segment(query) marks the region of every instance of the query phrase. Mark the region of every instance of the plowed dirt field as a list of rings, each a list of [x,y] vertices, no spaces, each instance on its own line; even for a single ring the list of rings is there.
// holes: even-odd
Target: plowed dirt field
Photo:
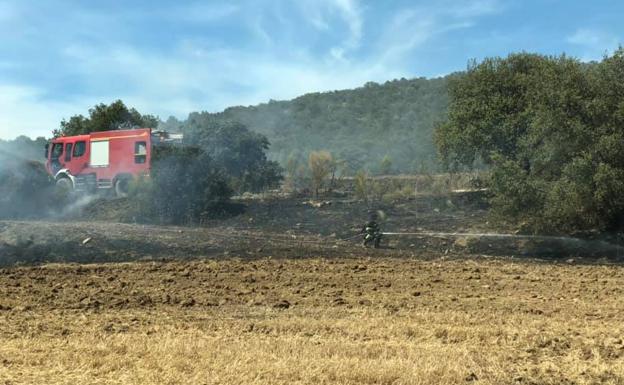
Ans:
[[[447,384],[470,383],[497,384],[576,384],[595,383],[620,384],[624,382],[624,269],[617,265],[579,265],[564,263],[514,262],[507,259],[467,258],[456,260],[383,257],[216,259],[98,264],[52,264],[34,267],[13,267],[0,270],[0,384]]]

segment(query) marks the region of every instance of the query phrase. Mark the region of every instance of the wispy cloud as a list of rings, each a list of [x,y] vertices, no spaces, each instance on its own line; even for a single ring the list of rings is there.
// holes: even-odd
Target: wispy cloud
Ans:
[[[0,85],[0,138],[14,138],[20,135],[41,136],[49,137],[52,130],[57,127],[61,117],[68,117],[92,105],[93,99],[84,100],[80,102],[72,103],[53,102],[41,100],[46,91],[35,87],[19,85]]]
[[[455,30],[469,28],[475,25],[475,20],[481,17],[501,12],[503,7],[498,0],[481,0],[479,1],[462,3],[442,1],[423,6],[415,6],[402,9],[395,14],[378,43],[380,53],[379,61],[388,65],[399,65],[410,53],[426,43],[443,34]]]
[[[363,7],[358,0],[305,0],[299,3],[306,20],[319,31],[324,32],[329,32],[344,29],[345,33],[342,33],[337,44],[334,44],[327,49],[331,59],[342,61],[346,61],[346,56],[351,52],[360,48],[363,34],[364,20],[362,11]]]
[[[583,53],[581,59],[586,61],[597,60],[606,54],[616,49],[621,42],[616,36],[601,30],[588,28],[579,28],[565,40],[569,43],[583,47]]]
[[[86,76],[94,71],[100,75],[90,86],[95,90],[108,90],[102,95],[110,95],[110,98],[120,97],[142,110],[158,114],[165,118],[169,115],[181,117],[194,110],[218,111],[229,106],[255,104],[274,98],[292,98],[312,90],[322,91],[354,87],[371,80],[381,80],[387,77],[401,75],[389,69],[374,68],[366,65],[327,65],[320,59],[302,57],[297,60],[282,61],[277,57],[259,52],[247,52],[229,49],[196,46],[191,42],[185,42],[172,56],[167,58],[127,46],[121,46],[102,51],[83,47],[73,47],[65,52],[70,56],[76,71]],[[115,79],[114,84],[110,84],[110,79]]]
[[[355,0],[333,0],[333,4],[339,9],[345,21],[349,27],[350,34],[345,43],[346,48],[352,49],[359,47],[362,36],[363,23],[361,11],[361,5]]]

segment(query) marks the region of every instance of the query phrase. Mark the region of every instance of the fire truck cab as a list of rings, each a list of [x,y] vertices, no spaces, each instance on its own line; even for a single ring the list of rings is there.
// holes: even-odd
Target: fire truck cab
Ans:
[[[46,168],[50,175],[55,179],[57,186],[65,189],[86,192],[95,192],[101,189],[113,190],[117,196],[127,195],[129,183],[132,179],[141,175],[149,175],[151,160],[152,136],[151,128],[140,128],[140,129],[105,131],[83,135],[54,138],[46,147]]]

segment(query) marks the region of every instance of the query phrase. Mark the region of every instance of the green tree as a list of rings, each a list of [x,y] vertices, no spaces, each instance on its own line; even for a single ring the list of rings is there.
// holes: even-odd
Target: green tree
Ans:
[[[522,53],[471,64],[465,74],[454,79],[450,85],[451,100],[448,120],[437,128],[436,141],[443,161],[449,168],[471,167],[477,159],[491,167],[490,187],[494,196],[492,202],[495,214],[529,224],[535,231],[542,230],[565,232],[594,229],[606,231],[621,228],[624,215],[624,159],[624,110],[620,95],[624,92],[624,51],[620,49],[599,63],[587,64],[566,56],[552,57]]]
[[[157,128],[159,121],[157,117],[150,115],[142,115],[136,109],[127,107],[121,100],[117,100],[109,105],[101,104],[95,106],[89,110],[89,118],[82,115],[76,115],[71,117],[67,120],[63,119],[60,124],[60,128],[53,131],[54,137],[86,134],[92,132],[112,130],[120,128],[130,128],[134,127],[151,128]]]
[[[283,170],[277,162],[268,159],[266,153],[270,145],[268,139],[263,135],[250,131],[243,123],[219,120],[206,113],[192,113],[182,128],[185,134],[185,141],[189,144],[197,145],[205,151],[214,161],[216,166],[221,168],[230,178],[231,186],[241,193],[246,191],[257,192],[276,187],[281,183]]]

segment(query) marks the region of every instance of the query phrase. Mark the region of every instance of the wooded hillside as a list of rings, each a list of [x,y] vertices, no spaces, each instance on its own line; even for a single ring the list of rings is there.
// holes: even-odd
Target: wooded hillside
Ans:
[[[253,131],[266,135],[271,144],[269,151],[270,157],[285,165],[289,157],[306,159],[310,151],[323,149],[331,152],[334,157],[348,163],[347,171],[354,173],[362,168],[379,173],[384,156],[391,161],[393,172],[410,172],[424,169],[431,170],[437,167],[436,150],[433,141],[433,130],[436,123],[445,119],[448,106],[447,82],[451,75],[444,78],[428,79],[423,78],[394,80],[382,84],[368,83],[362,87],[351,90],[307,94],[290,101],[271,101],[256,106],[242,107],[231,107],[220,113],[212,114],[204,112],[190,114],[189,121],[205,118],[219,119],[240,122]],[[186,126],[186,122],[169,119],[164,125],[168,130]]]

